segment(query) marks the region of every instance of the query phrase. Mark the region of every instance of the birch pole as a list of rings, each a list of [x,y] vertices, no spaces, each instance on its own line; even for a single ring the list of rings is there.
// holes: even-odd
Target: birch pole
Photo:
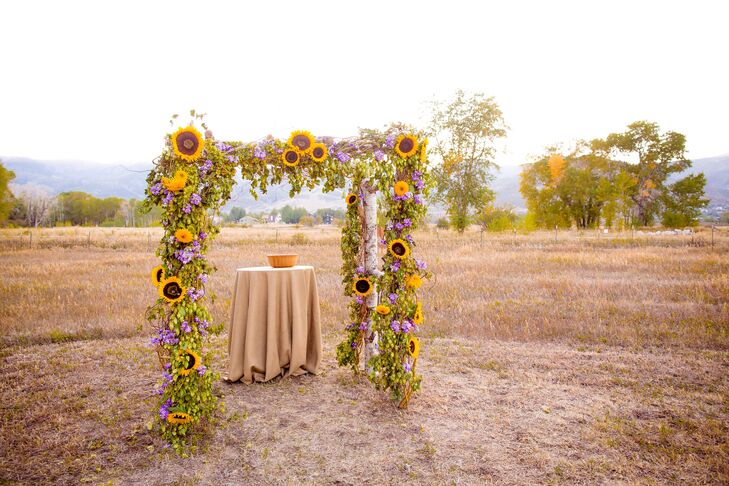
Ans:
[[[363,196],[364,216],[362,237],[363,241],[363,252],[364,256],[363,261],[365,272],[374,276],[380,276],[381,272],[378,266],[378,262],[377,219],[377,191],[372,185],[369,179],[364,179],[360,185],[360,192]],[[369,374],[370,370],[368,363],[371,357],[377,354],[377,333],[373,333],[372,328],[371,316],[378,303],[378,292],[374,291],[366,299],[366,304],[368,308],[368,316],[367,314],[368,326],[364,338],[365,349],[364,360],[365,368]]]

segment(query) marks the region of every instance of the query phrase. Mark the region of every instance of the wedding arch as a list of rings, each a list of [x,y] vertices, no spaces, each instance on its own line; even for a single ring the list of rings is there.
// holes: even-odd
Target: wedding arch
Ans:
[[[427,166],[427,139],[399,124],[383,130],[360,130],[359,136],[348,138],[316,137],[306,131],[294,131],[285,141],[270,136],[253,143],[216,141],[200,116],[192,112],[193,122],[166,137],[166,146],[147,179],[146,206],[160,205],[164,234],[156,252],[162,263],[151,271],[151,278],[158,291],[158,297],[145,314],[156,330],[152,340],[160,360],[163,378],[155,392],[159,397],[159,426],[164,437],[178,450],[193,425],[210,417],[218,404],[211,387],[220,375],[208,368],[212,354],[204,349],[209,334],[221,332],[226,323],[214,324],[206,305],[206,285],[214,269],[205,255],[219,229],[213,218],[230,197],[235,175],[239,168],[244,180],[250,181],[253,197],[266,192],[268,185],[289,181],[292,197],[304,188],[322,186],[324,191],[349,190],[344,202],[347,207],[341,242],[343,264],[341,271],[344,294],[352,298],[345,338],[337,347],[338,364],[359,373],[363,364],[370,380],[379,389],[389,391],[399,408],[406,408],[411,395],[420,388],[421,378],[415,373],[420,344],[417,335],[424,314],[416,292],[425,278],[431,277],[424,261],[414,257],[416,243],[411,234],[426,213],[425,198],[430,187]],[[381,195],[387,220],[380,243],[386,246],[385,256],[378,260],[377,193]],[[205,132],[204,138],[194,125],[197,121]]]

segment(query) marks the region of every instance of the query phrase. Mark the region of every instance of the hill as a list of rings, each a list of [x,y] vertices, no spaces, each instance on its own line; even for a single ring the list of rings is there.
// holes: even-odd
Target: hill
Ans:
[[[1,157],[4,165],[16,174],[15,184],[32,184],[44,187],[49,193],[58,193],[66,191],[83,191],[98,197],[114,196],[140,199],[144,197],[147,173],[152,167],[151,163],[103,165],[80,161],[64,160],[39,160],[17,157]],[[302,193],[293,198],[289,198],[289,186],[285,184],[270,187],[268,193],[256,200],[249,193],[249,185],[239,179],[229,205],[241,206],[252,212],[259,212],[281,207],[287,204],[304,207],[311,211],[326,207],[339,207],[342,202],[342,190],[324,194],[320,188]],[[706,194],[710,198],[712,207],[729,207],[729,154],[720,156],[694,160],[692,168],[685,173],[704,172],[707,179]],[[497,204],[510,205],[518,209],[524,208],[525,204],[519,190],[519,180],[520,166],[502,166],[492,184]]]

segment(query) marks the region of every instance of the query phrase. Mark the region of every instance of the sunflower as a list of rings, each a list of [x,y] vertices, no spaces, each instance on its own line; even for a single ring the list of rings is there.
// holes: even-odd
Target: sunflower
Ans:
[[[185,296],[185,290],[180,281],[177,277],[173,276],[162,280],[158,286],[158,290],[160,297],[170,303],[174,303],[179,301]]]
[[[369,278],[365,277],[360,277],[355,280],[352,286],[355,293],[363,297],[367,296],[373,292],[373,286]]]
[[[164,186],[167,190],[172,192],[176,192],[180,190],[184,187],[186,183],[186,179],[181,179],[176,177],[172,178],[162,177],[161,181]]]
[[[426,161],[427,155],[426,157],[426,152],[428,141],[427,137],[422,143],[421,146],[420,157],[420,161],[421,163]]]
[[[193,240],[193,236],[191,232],[188,230],[183,228],[175,231],[174,235],[177,240],[178,241],[182,243],[189,243]]]
[[[185,376],[189,375],[192,371],[198,369],[201,364],[201,357],[195,352],[188,349],[181,352],[187,360],[187,366],[179,372],[180,375]]]
[[[288,141],[288,145],[295,148],[297,150],[302,153],[310,153],[314,144],[314,138],[310,132],[301,130],[292,132],[292,133]]]
[[[420,276],[416,274],[412,274],[406,278],[406,287],[409,288],[414,289],[418,289],[422,284],[422,280]]]
[[[294,149],[285,149],[281,156],[283,163],[288,166],[292,167],[298,165],[300,159],[300,155],[298,151]]]
[[[346,201],[349,206],[353,205],[358,201],[358,197],[357,195],[353,193],[349,193],[346,198]]]
[[[328,154],[328,150],[325,144],[321,143],[314,143],[311,150],[311,155],[312,159],[316,162],[322,162],[327,158]]]
[[[167,421],[172,424],[186,424],[192,421],[192,416],[184,412],[172,412],[167,415]]]
[[[417,152],[418,146],[417,140],[414,136],[409,134],[410,135],[401,135],[397,138],[396,142],[395,147],[396,152],[403,158],[409,157],[413,155]]]
[[[162,265],[159,265],[151,270],[151,278],[154,285],[157,286],[166,278],[164,268]]]
[[[390,309],[391,308],[386,305],[380,304],[375,307],[375,311],[379,314],[382,315],[386,315],[390,313]]]
[[[410,251],[408,244],[404,240],[400,239],[395,239],[389,243],[388,247],[391,254],[395,257],[399,259],[404,259],[409,255]]]
[[[407,346],[407,351],[409,355],[416,359],[419,355],[420,347],[419,339],[415,336],[410,336]]]
[[[422,323],[424,319],[422,311],[422,305],[421,303],[417,303],[415,313],[413,317],[413,322],[418,325]]]
[[[402,196],[409,191],[409,186],[407,182],[403,181],[399,181],[395,184],[394,189],[394,191],[397,196]]]
[[[192,126],[178,129],[172,136],[172,142],[174,153],[185,161],[196,161],[200,156],[204,147],[204,142],[201,134]]]

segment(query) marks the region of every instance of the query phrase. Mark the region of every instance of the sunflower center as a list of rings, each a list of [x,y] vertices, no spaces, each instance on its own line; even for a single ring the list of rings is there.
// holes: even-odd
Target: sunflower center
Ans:
[[[291,163],[295,163],[298,159],[298,155],[293,151],[287,151],[286,155],[285,156],[287,162]]]
[[[370,283],[366,280],[360,280],[358,281],[357,281],[355,286],[358,292],[362,293],[366,293],[370,288]]]
[[[157,282],[161,282],[164,273],[163,269],[158,269],[156,275]]]
[[[177,138],[178,149],[186,155],[190,155],[194,154],[196,150],[198,145],[198,141],[194,134],[185,132],[185,133],[180,134]]]
[[[295,146],[302,150],[304,150],[308,149],[310,145],[310,141],[309,138],[303,135],[298,135],[293,138],[292,143]]]
[[[351,195],[348,200],[349,204],[353,204],[356,200],[356,196],[352,195]]]
[[[313,151],[313,156],[316,158],[322,158],[324,154],[324,150],[320,147],[316,147]]]
[[[182,293],[182,289],[180,285],[175,282],[172,282],[165,285],[163,289],[164,295],[169,298],[175,298],[179,297]]]
[[[408,138],[404,138],[400,143],[400,150],[405,153],[409,152],[413,149],[414,145],[412,139]]]
[[[410,341],[409,343],[409,347],[410,351],[411,354],[415,352],[415,343],[414,341]]]
[[[400,242],[393,244],[392,249],[395,254],[399,256],[401,256],[405,254],[405,247]]]
[[[185,368],[185,370],[190,370],[193,368],[195,360],[194,356],[187,354],[187,364]]]

